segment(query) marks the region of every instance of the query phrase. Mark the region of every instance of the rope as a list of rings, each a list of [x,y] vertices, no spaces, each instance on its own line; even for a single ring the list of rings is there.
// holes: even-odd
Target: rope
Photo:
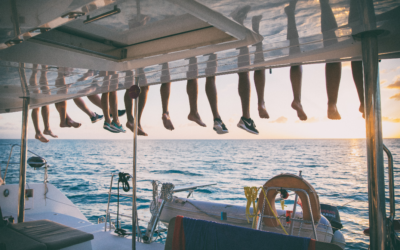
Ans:
[[[257,216],[256,211],[256,205],[255,203],[257,198],[258,190],[260,190],[256,187],[244,187],[244,192],[247,200],[246,211],[246,218],[249,224],[250,223],[249,218],[249,217],[253,218],[253,222],[252,228],[254,229],[255,227],[255,222],[256,220],[254,218]],[[250,209],[252,203],[253,207],[253,214],[250,214]],[[258,200],[257,202],[257,208],[258,206]]]
[[[127,173],[120,172],[119,174],[118,185],[117,207],[117,215],[116,228],[114,232],[118,234],[119,235],[130,235],[124,229],[120,228],[119,219],[119,186],[121,182],[122,184],[122,189],[126,192],[128,192],[130,189],[129,182],[130,175]]]
[[[253,223],[252,227],[254,230],[256,222],[255,224],[255,220],[256,221],[254,218],[257,216],[256,211],[256,207],[258,207],[258,200],[256,206],[255,203],[257,196],[259,190],[261,189],[264,195],[264,197],[268,204],[271,211],[272,211],[273,215],[286,235],[288,235],[288,234],[281,223],[280,220],[273,210],[271,205],[268,199],[267,198],[265,191],[263,187],[258,188],[254,186],[255,187],[244,187],[244,190],[247,201],[246,212],[246,217],[249,223],[249,217],[253,218]],[[253,205],[253,214],[250,214],[250,207],[252,203]]]

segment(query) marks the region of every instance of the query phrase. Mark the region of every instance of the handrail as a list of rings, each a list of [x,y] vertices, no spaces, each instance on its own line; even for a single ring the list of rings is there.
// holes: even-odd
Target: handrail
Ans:
[[[394,186],[394,182],[393,163],[393,157],[389,149],[383,144],[383,148],[387,155],[388,159],[388,172],[389,186],[389,190],[390,210],[390,215],[389,219],[393,222],[395,217],[395,201]]]
[[[108,193],[108,199],[106,213],[105,223],[104,230],[107,231],[107,222],[109,222],[109,229],[111,232],[111,221],[110,214],[116,214],[114,213],[109,211],[110,209],[109,210],[111,199],[111,195],[119,195],[116,193],[112,192],[113,183],[114,179],[114,176],[118,174],[112,172],[111,176],[110,187]],[[136,232],[139,238],[139,241],[143,241],[142,232],[141,234],[140,227],[138,221],[140,219],[136,220]],[[119,194],[120,196],[133,197],[133,195]],[[128,217],[128,215],[118,214],[123,217]],[[128,174],[131,178],[133,182],[133,178],[132,175]],[[134,226],[132,224],[132,236],[133,234],[133,228]],[[133,239],[136,237],[132,237]],[[129,217],[129,218],[133,218],[131,217]]]
[[[3,185],[6,184],[6,176],[7,172],[11,157],[13,149],[15,146],[22,147],[18,144],[12,144],[11,149],[8,160],[4,175],[3,182],[4,180]],[[36,156],[44,159],[44,158],[29,150],[26,150],[29,152],[35,155]]]
[[[304,193],[306,195],[308,204],[309,204],[308,208],[311,216],[312,227],[314,235],[314,239],[318,241],[316,229],[314,220],[312,210],[310,199],[308,194],[304,189],[294,188],[285,188],[286,190],[297,191]],[[267,195],[269,190],[279,190],[282,188],[280,187],[267,187],[267,189],[265,192]],[[264,200],[262,212],[260,218],[263,216],[264,216],[264,209],[266,197],[265,196]],[[262,225],[262,219],[259,219],[258,226],[257,230],[261,230],[260,226]],[[265,190],[264,186],[263,189]]]

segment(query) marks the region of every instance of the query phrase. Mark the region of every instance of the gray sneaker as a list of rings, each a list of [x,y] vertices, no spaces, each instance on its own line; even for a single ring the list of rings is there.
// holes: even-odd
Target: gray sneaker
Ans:
[[[217,133],[218,134],[225,134],[229,132],[225,125],[222,121],[221,119],[217,118],[213,120],[215,121],[214,122],[213,131],[214,129]]]

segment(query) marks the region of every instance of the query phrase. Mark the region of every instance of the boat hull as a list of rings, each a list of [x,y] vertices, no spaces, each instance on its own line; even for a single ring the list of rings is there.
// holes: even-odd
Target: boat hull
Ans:
[[[174,197],[174,199],[170,202],[166,202],[160,217],[160,221],[167,224],[173,218],[179,215],[192,218],[223,223],[250,228],[252,227],[252,218],[248,222],[245,215],[246,209],[244,206],[238,206],[229,204],[217,203],[202,201],[198,201],[190,199]],[[328,220],[321,214],[321,218],[316,228],[318,241],[331,243],[333,235],[333,230]],[[304,237],[314,238],[311,224],[301,223],[294,220],[294,226],[293,235]],[[269,227],[263,226],[261,230],[278,233],[284,233],[281,227]],[[283,226],[288,233],[291,224],[286,223],[285,218],[280,219]],[[286,210],[277,210],[279,216],[285,215]],[[302,219],[302,211],[296,213],[296,218]],[[226,219],[221,220],[221,214],[222,212],[226,213]],[[252,207],[250,211],[252,214]]]

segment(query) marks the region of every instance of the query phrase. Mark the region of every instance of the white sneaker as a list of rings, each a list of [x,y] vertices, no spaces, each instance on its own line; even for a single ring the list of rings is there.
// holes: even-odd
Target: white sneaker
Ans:
[[[218,134],[225,134],[229,132],[225,125],[222,121],[221,119],[217,118],[215,119],[214,120],[214,124],[213,128],[217,133]]]
[[[243,117],[242,116],[238,124],[236,125],[240,128],[250,133],[258,135],[259,134],[258,130],[257,130],[253,120],[251,118],[247,119]]]

